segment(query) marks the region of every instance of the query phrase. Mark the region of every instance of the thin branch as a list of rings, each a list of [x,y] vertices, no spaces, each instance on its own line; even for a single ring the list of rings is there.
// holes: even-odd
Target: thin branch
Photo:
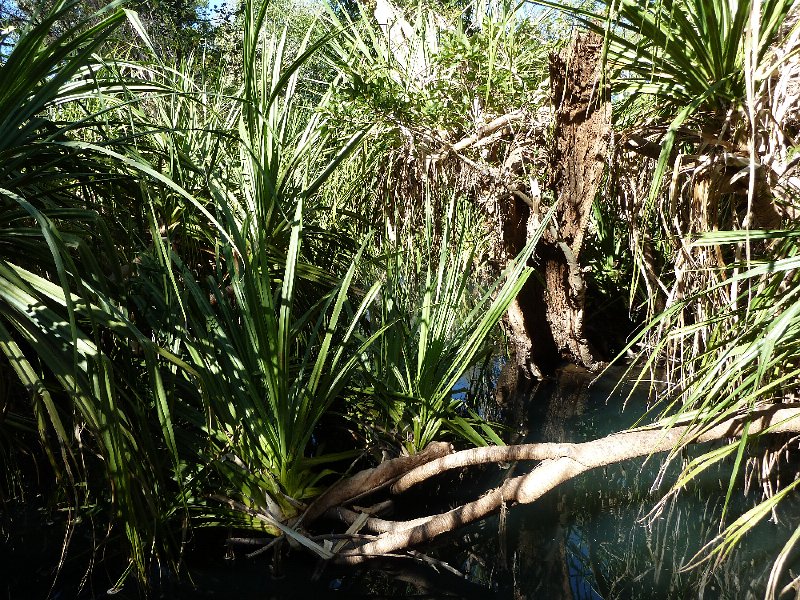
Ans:
[[[488,136],[498,130],[507,126],[516,121],[522,120],[525,116],[525,112],[520,109],[497,118],[480,128],[473,134],[464,138],[452,145],[450,149],[456,153],[471,146],[483,138]]]
[[[350,478],[339,482],[331,487],[311,504],[301,519],[307,523],[312,522],[324,513],[330,508],[346,504],[355,498],[364,496],[368,492],[375,491],[389,484],[398,477],[413,468],[451,452],[452,448],[450,444],[443,442],[431,443],[423,452],[410,456],[400,457],[386,461],[374,468],[362,471]]]

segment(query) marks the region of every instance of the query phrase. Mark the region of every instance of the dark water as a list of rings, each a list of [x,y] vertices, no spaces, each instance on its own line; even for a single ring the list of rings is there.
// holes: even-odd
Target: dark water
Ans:
[[[638,460],[590,472],[550,493],[533,505],[509,508],[501,514],[444,537],[420,551],[442,562],[432,566],[421,560],[384,561],[355,569],[323,567],[300,551],[293,551],[275,572],[267,556],[246,559],[244,551],[226,552],[221,539],[200,535],[187,559],[193,579],[177,581],[154,572],[155,597],[265,599],[422,597],[427,598],[570,599],[633,598],[762,598],[773,560],[800,519],[800,502],[789,497],[772,517],[755,528],[728,560],[712,571],[707,565],[686,571],[681,570],[718,531],[732,462],[707,472],[657,514],[650,514],[680,470],[680,463],[668,468],[657,486],[661,464],[657,457],[648,461]],[[589,388],[590,375],[568,368],[556,382],[541,384],[524,404],[507,403],[505,413],[523,441],[588,441],[633,425],[647,408],[647,392],[634,393],[623,410],[630,386],[611,394],[621,372],[611,373]],[[59,555],[59,538],[31,530],[24,542],[2,552],[0,598],[44,598],[53,580],[47,561]],[[534,464],[484,467],[468,474],[442,477],[402,500],[410,509],[405,518],[440,510],[474,498],[505,479],[529,471]],[[131,585],[112,595],[107,593],[119,571],[110,570],[104,575],[101,567],[90,580],[79,597],[139,598]],[[741,475],[731,501],[727,523],[762,499],[761,487],[755,483],[745,492]],[[51,596],[61,599],[76,597],[74,572],[80,560],[66,564]],[[783,481],[794,479],[798,464],[781,465]],[[800,562],[792,560],[786,572],[800,573]],[[681,458],[689,461],[697,452]]]
[[[795,528],[800,514],[799,502],[790,499],[777,511],[778,522],[764,522],[745,537],[740,548],[714,571],[705,566],[686,571],[681,569],[718,533],[732,462],[710,469],[658,513],[651,514],[680,471],[680,465],[701,453],[694,449],[665,471],[658,486],[662,457],[633,461],[590,472],[546,496],[539,505],[519,507],[511,512],[506,522],[506,556],[510,556],[498,577],[501,586],[512,580],[510,598],[762,598],[773,560]],[[586,375],[576,370],[565,372],[559,381],[539,390],[537,396],[546,400],[534,403],[528,414],[531,430],[527,441],[589,441],[633,425],[647,408],[647,389],[632,395],[623,411],[630,385],[611,393],[619,374],[613,372],[588,390]],[[727,523],[763,499],[761,487],[754,483],[745,495],[742,475],[731,498]],[[784,464],[781,476],[793,479],[798,465]]]
[[[547,495],[534,505],[513,508],[504,519],[488,521],[481,530],[487,547],[483,581],[504,598],[563,598],[586,599],[613,598],[763,598],[773,560],[800,521],[800,502],[789,497],[773,515],[777,520],[766,519],[746,536],[731,557],[713,570],[707,564],[694,569],[684,570],[708,541],[718,534],[733,461],[709,469],[659,512],[652,512],[674,482],[683,464],[702,453],[694,448],[662,472],[661,455],[588,472]],[[591,376],[576,369],[565,369],[558,381],[540,385],[522,418],[528,430],[524,441],[584,442],[633,426],[648,408],[648,390],[644,387],[631,394],[631,385],[623,385],[612,393],[623,371],[613,371],[590,387]],[[763,491],[753,476],[746,494],[743,474],[739,475],[728,510],[727,524],[763,499]],[[784,483],[796,479],[797,461],[780,465],[779,473]],[[800,561],[790,561],[787,571],[797,577]],[[513,476],[530,470],[531,466],[515,465]]]

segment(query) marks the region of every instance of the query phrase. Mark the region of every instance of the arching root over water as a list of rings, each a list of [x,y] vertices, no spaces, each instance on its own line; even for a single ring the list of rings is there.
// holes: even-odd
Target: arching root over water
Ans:
[[[447,444],[433,445],[418,455],[394,460],[359,474],[332,489],[310,507],[306,515],[307,523],[324,513],[352,525],[360,518],[364,527],[381,535],[366,541],[362,539],[359,546],[341,551],[332,559],[339,563],[356,564],[375,557],[406,550],[498,511],[502,505],[532,503],[557,486],[591,469],[657,453],[672,452],[686,444],[697,444],[741,436],[745,424],[749,421],[748,434],[800,432],[800,407],[793,405],[772,405],[753,412],[746,417],[736,417],[707,428],[695,424],[674,426],[669,429],[645,429],[619,433],[585,443],[548,443],[474,449],[451,453]],[[529,473],[508,480],[476,500],[444,513],[405,522],[394,522],[372,517],[362,518],[359,513],[340,507],[348,500],[394,481],[391,491],[398,494],[423,481],[446,470],[481,464],[515,461],[538,460],[543,461]]]

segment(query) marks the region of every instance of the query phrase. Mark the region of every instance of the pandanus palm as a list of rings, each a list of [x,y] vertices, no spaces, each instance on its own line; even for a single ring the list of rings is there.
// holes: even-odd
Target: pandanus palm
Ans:
[[[181,413],[191,425],[183,433],[191,483],[184,498],[210,523],[225,522],[296,536],[287,523],[301,504],[319,493],[320,466],[341,456],[318,456],[312,438],[332,403],[342,398],[363,350],[372,340],[358,339],[359,323],[378,290],[376,285],[359,294],[351,286],[361,259],[350,243],[313,225],[319,189],[364,134],[360,131],[347,140],[339,139],[320,112],[306,107],[296,93],[300,67],[317,46],[305,42],[291,63],[284,57],[285,38],[266,33],[266,2],[249,2],[245,4],[242,87],[224,95],[183,73],[178,76],[191,92],[188,97],[155,99],[156,114],[138,113],[142,129],[164,129],[158,152],[167,158],[167,172],[185,188],[202,190],[202,209],[211,214],[218,228],[206,230],[199,243],[207,251],[205,265],[198,269],[158,233],[171,242],[174,231],[161,220],[171,217],[154,196],[151,200],[155,246],[150,256],[169,277],[149,281],[143,272],[139,282],[151,297],[166,304],[152,323],[164,345],[187,357]],[[178,193],[175,200],[182,215],[199,206]],[[324,255],[317,244],[321,238],[328,244]],[[193,121],[193,115],[210,117],[209,122]],[[198,148],[213,148],[213,153],[198,152]]]
[[[492,428],[454,395],[470,369],[491,351],[489,344],[492,332],[532,272],[527,262],[553,212],[548,213],[541,226],[520,254],[485,291],[476,286],[476,270],[480,267],[481,241],[472,239],[462,217],[470,210],[463,200],[451,198],[439,239],[434,239],[434,222],[431,204],[426,203],[426,228],[419,247],[408,249],[402,241],[388,248],[386,281],[380,297],[379,309],[372,312],[370,323],[373,328],[388,327],[388,333],[380,337],[365,355],[365,368],[375,396],[379,402],[384,420],[380,426],[400,437],[408,453],[419,452],[444,434],[459,437],[477,446],[502,442]]]
[[[158,449],[166,446],[175,459],[171,420],[156,364],[157,350],[131,323],[124,308],[120,254],[105,224],[110,199],[127,198],[130,181],[117,163],[110,160],[116,140],[108,134],[102,112],[95,110],[96,99],[119,86],[94,54],[127,17],[117,2],[52,36],[53,24],[71,15],[78,2],[60,1],[39,21],[22,31],[4,32],[7,51],[0,60],[0,352],[27,392],[2,410],[7,417],[0,425],[13,440],[14,433],[9,426],[32,419],[59,476],[66,482],[73,509],[84,503],[111,500],[110,514],[120,514],[133,559],[142,574],[162,516],[168,512],[171,464]],[[60,122],[56,116],[67,104],[84,113],[79,120]],[[165,438],[145,426],[158,413]],[[153,386],[142,389],[136,383],[149,369]],[[99,464],[82,453],[89,447],[100,457]]]

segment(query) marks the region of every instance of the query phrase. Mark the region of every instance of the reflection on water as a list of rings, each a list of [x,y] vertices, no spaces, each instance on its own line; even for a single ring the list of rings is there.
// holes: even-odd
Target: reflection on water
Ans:
[[[713,571],[706,567],[682,571],[707,541],[717,535],[730,475],[728,462],[719,469],[710,469],[658,514],[648,516],[674,480],[682,465],[670,465],[660,487],[653,489],[660,467],[660,456],[646,461],[638,460],[592,471],[550,493],[534,505],[514,508],[505,518],[491,520],[476,529],[491,576],[483,581],[502,597],[515,599],[564,598],[592,600],[602,598],[762,598],[773,561],[800,518],[800,503],[792,499],[778,510],[778,523],[765,521],[748,534],[729,560]],[[624,412],[622,408],[630,387],[608,397],[619,374],[612,373],[589,389],[590,375],[568,368],[557,382],[540,385],[528,407],[528,441],[579,442],[599,438],[632,425],[646,410],[646,390],[633,395]],[[733,493],[727,523],[763,498],[757,484],[745,494],[741,485]],[[530,470],[531,466],[516,465],[512,470],[514,475]],[[700,453],[694,448],[682,458],[686,462]],[[797,575],[799,563],[789,568]]]

